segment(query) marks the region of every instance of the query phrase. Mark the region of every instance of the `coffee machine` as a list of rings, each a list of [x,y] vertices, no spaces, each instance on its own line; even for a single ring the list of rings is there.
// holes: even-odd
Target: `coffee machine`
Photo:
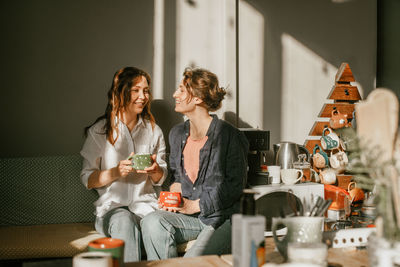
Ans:
[[[267,152],[269,151],[270,145],[270,131],[263,130],[251,128],[240,128],[239,130],[244,133],[249,142],[248,161],[248,173],[247,186],[252,186],[256,185],[267,184],[268,178],[268,173],[261,170],[261,166],[265,164]]]

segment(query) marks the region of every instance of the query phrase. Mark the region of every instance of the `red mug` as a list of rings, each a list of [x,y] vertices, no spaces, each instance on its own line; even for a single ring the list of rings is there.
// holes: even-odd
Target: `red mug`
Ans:
[[[168,207],[179,207],[182,201],[181,193],[179,192],[173,192],[165,191],[161,191],[160,194],[160,201],[163,206]]]

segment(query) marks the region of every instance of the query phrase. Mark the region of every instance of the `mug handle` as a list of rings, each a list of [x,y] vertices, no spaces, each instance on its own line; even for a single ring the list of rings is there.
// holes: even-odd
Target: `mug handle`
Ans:
[[[312,168],[309,170],[312,170],[310,171],[314,173],[315,181],[316,183],[317,181],[317,183],[321,181],[319,176],[317,172],[313,169]]]
[[[325,131],[328,130],[329,131],[328,136],[331,132],[332,134],[332,130],[328,127],[326,127],[323,129],[322,136],[323,138],[325,135]]]
[[[296,183],[301,180],[304,174],[303,171],[298,169],[297,172],[301,174],[301,175],[297,178]]]
[[[349,191],[354,188],[356,187],[356,182],[350,182],[348,185],[348,190],[346,191]],[[354,186],[352,189],[351,187],[354,185]]]
[[[131,160],[132,166],[134,166],[134,161],[132,161],[133,157],[133,155],[130,155],[127,159],[127,160]]]
[[[285,247],[287,247],[288,242],[287,238],[288,240],[289,233],[287,232],[285,236],[281,239],[283,240],[279,240],[276,233],[278,225],[279,226],[284,226],[288,229],[286,230],[289,231],[289,229],[284,223],[282,219],[277,218],[276,223],[272,225],[272,232],[275,244],[279,251],[285,251]]]

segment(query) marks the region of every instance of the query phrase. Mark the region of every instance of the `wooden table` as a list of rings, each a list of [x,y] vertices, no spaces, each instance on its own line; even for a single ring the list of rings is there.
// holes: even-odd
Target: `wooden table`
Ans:
[[[186,266],[195,267],[197,266],[202,267],[228,267],[233,265],[232,255],[224,255],[220,256],[214,255],[209,256],[205,256],[189,258],[175,258],[157,261],[145,261],[125,264],[126,267],[144,267],[148,266],[165,267],[188,267]],[[330,248],[328,251],[328,262],[329,266],[340,267],[369,267],[368,258],[367,250],[354,250],[334,248]],[[266,263],[270,263],[279,264],[284,263],[284,259],[275,249],[275,245],[273,239],[267,236],[265,245],[266,251]]]

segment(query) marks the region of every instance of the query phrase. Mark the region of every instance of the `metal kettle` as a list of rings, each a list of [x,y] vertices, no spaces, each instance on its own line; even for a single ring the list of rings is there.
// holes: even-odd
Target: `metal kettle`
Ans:
[[[292,142],[281,142],[281,143],[273,145],[275,162],[275,165],[281,166],[282,169],[286,169],[293,168],[293,163],[298,160],[298,155],[301,154],[306,154],[306,159],[309,163],[310,158],[310,154],[308,150],[303,146]]]

